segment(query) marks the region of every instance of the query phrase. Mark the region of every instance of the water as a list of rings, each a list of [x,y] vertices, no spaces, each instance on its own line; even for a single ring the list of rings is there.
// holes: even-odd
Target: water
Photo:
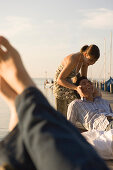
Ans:
[[[0,99],[0,141],[8,132],[8,127],[10,115],[10,111],[7,105],[1,97]],[[33,79],[37,86],[42,92],[46,97],[51,105],[54,107],[55,107],[55,99],[53,95],[53,92],[51,88],[44,88],[44,83],[45,79],[39,78],[35,79]]]
[[[34,79],[34,83],[35,82],[37,86],[41,91],[47,99],[52,106],[55,107],[55,98],[54,97],[52,88],[44,88],[44,83],[45,79],[39,78],[41,79]],[[49,79],[50,82],[52,79]]]

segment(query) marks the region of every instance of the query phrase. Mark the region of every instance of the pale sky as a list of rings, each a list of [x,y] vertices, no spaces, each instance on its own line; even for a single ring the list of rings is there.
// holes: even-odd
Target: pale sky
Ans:
[[[0,34],[6,36],[10,41],[18,50],[27,69],[32,77],[45,77],[47,71],[47,77],[54,77],[55,71],[62,60],[66,56],[72,53],[78,52],[83,45],[89,44],[96,44],[100,49],[101,54],[100,58],[96,64],[90,67],[88,73],[88,77],[99,78],[104,78],[104,70],[106,70],[106,78],[109,77],[110,71],[110,37],[111,31],[113,35],[113,0],[0,0]],[[106,69],[104,69],[105,50],[104,45],[106,41]],[[113,78],[113,67],[111,70],[111,75]],[[112,65],[113,63],[113,51],[112,53]]]

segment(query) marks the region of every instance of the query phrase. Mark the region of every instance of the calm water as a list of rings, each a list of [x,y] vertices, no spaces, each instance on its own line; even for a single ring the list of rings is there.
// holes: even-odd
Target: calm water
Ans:
[[[8,132],[8,127],[10,115],[10,111],[8,107],[4,101],[2,101],[4,100],[0,98],[0,141]],[[42,92],[46,97],[52,106],[55,107],[55,99],[53,95],[53,92],[51,88],[44,88],[44,83],[45,79],[34,79],[35,82],[37,86]]]

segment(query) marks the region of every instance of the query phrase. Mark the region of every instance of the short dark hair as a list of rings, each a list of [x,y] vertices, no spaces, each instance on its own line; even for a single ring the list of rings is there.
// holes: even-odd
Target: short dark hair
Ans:
[[[82,77],[78,77],[76,83],[73,83],[77,86],[79,86],[79,85],[81,81],[81,80],[86,79],[88,78],[85,76],[80,76]],[[74,92],[77,98],[80,99],[81,98],[78,92],[75,90]]]
[[[81,81],[81,80],[86,79],[88,78],[86,76],[82,76],[78,78],[75,84],[76,86],[80,86],[79,85]]]

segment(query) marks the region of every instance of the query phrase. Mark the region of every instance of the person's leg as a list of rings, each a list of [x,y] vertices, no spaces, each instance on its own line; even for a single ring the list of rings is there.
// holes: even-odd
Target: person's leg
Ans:
[[[20,56],[17,50],[10,44],[8,40],[1,36],[0,37],[0,74],[4,79],[11,87],[14,91],[18,94],[22,93],[27,87],[32,86],[36,86],[35,84],[30,77],[25,68],[23,64]],[[3,50],[1,47],[3,46],[6,50]]]
[[[17,125],[18,121],[18,117],[16,112],[15,103],[15,99],[17,95],[17,94],[6,82],[1,76],[0,78],[0,96],[5,100],[9,107],[10,111],[10,116],[9,127],[9,131],[13,130],[13,128]]]
[[[25,146],[27,147],[27,151],[31,157],[37,169],[55,170],[59,170],[66,169],[64,170],[77,169],[99,169],[106,168],[103,166],[105,166],[96,154],[94,150],[93,149],[80,134],[74,126],[65,119],[65,117],[51,107],[48,102],[42,94],[35,88],[31,87],[32,88],[27,88],[22,94],[17,97],[16,101],[16,105],[19,118],[19,124],[20,130],[22,134]]]
[[[67,99],[64,100],[56,98],[55,100],[56,106],[56,110],[63,114],[67,119],[67,111],[69,103],[73,100]]]
[[[62,100],[57,98],[55,100],[56,106],[56,110],[63,114],[66,118],[67,116],[67,104],[66,100]]]
[[[11,46],[7,40],[0,36],[0,45],[2,45],[6,48],[6,52],[0,49],[0,74],[17,94],[20,94],[17,99],[16,105],[19,118],[19,127],[23,138],[24,144],[34,164],[37,169],[55,170],[59,170],[66,169],[64,170],[77,169],[104,169],[108,170],[106,166],[102,160],[96,153],[94,150],[86,141],[80,134],[75,127],[70,124],[61,114],[53,109],[49,104],[40,91],[35,88],[35,85],[30,77],[26,71],[22,63],[19,55],[17,51]]]

